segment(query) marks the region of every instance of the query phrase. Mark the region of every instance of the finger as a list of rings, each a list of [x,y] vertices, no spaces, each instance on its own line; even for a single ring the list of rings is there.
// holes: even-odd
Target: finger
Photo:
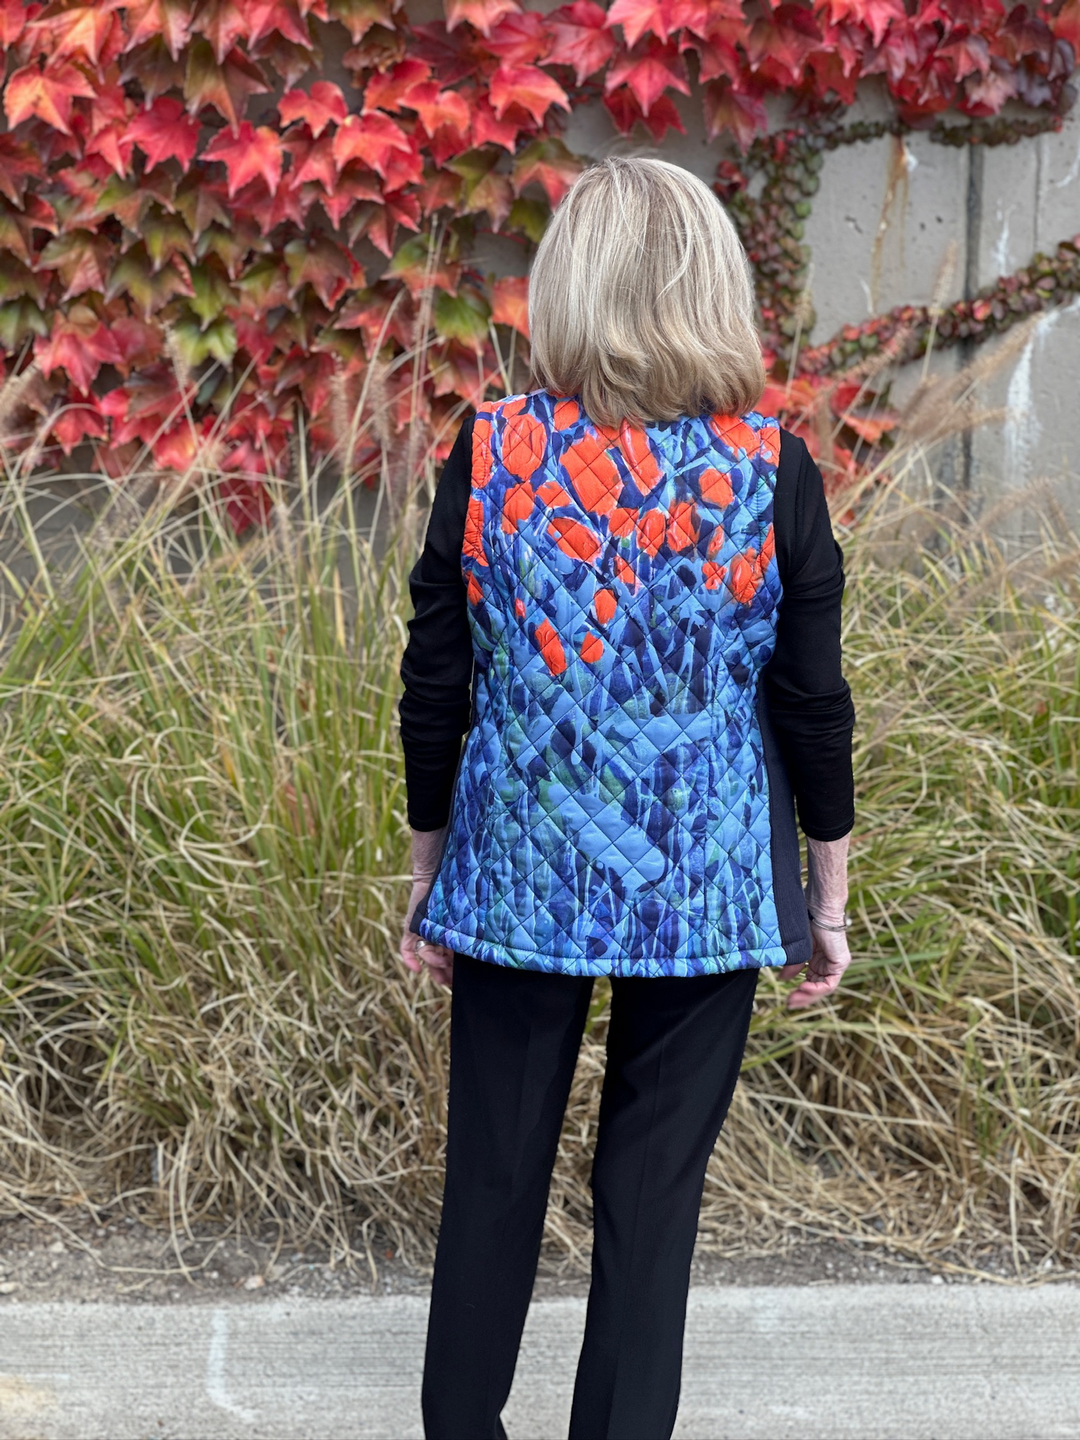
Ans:
[[[423,955],[425,963],[443,965],[452,962],[454,952],[446,947],[428,942],[423,942]]]
[[[805,981],[796,989],[789,994],[787,1004],[789,1010],[803,1009],[835,992],[839,983],[840,975],[825,979]]]
[[[404,965],[414,973],[419,973],[422,968],[422,962],[416,952],[416,938],[406,930],[399,945],[399,954]]]
[[[452,988],[453,959],[448,962],[442,963],[429,963],[428,968],[433,978],[440,984],[448,988]]]
[[[779,970],[779,977],[786,980],[791,979],[800,974],[806,967],[806,962],[798,964],[790,964],[783,967]]]

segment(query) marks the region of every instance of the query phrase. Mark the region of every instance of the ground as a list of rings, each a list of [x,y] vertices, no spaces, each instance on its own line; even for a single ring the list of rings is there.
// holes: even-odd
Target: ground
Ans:
[[[385,1244],[375,1246],[377,1274],[365,1263],[345,1265],[339,1257],[332,1263],[326,1246],[282,1246],[269,1229],[258,1237],[238,1240],[208,1226],[199,1226],[175,1248],[166,1230],[121,1215],[98,1224],[88,1212],[56,1207],[55,1218],[0,1217],[0,1306],[6,1301],[105,1301],[256,1302],[263,1298],[301,1296],[319,1299],[355,1295],[423,1295],[429,1286],[430,1270],[421,1262],[407,1263]],[[779,1254],[696,1255],[691,1278],[695,1285],[769,1286],[856,1283],[908,1285],[1000,1281],[1080,1280],[1080,1265],[1067,1269],[1046,1265],[1018,1276],[1011,1253],[986,1254],[977,1273],[950,1265],[947,1256],[937,1268],[919,1264],[882,1246],[871,1249],[851,1243],[808,1239]],[[580,1296],[587,1292],[587,1277],[555,1253],[544,1252],[536,1285],[535,1297]]]

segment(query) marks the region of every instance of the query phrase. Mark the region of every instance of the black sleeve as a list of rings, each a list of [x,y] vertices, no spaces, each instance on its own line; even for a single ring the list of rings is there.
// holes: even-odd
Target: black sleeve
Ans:
[[[398,671],[404,688],[399,705],[400,731],[404,753],[407,815],[410,827],[422,831],[438,830],[448,822],[454,781],[463,736],[470,724],[473,653],[461,559],[471,482],[472,416],[465,418],[439,477],[422,552],[408,578],[415,616],[408,622],[409,639]]]
[[[783,429],[774,502],[776,555],[782,587],[775,651],[763,674],[770,719],[788,771],[803,832],[810,838],[825,841],[843,838],[854,825],[854,791],[852,765],[853,702],[841,669],[841,602],[845,583],[842,552],[833,535],[822,478],[803,441]]]

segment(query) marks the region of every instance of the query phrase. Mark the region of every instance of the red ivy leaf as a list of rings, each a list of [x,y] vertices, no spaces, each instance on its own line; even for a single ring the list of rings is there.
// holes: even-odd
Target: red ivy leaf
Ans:
[[[682,134],[686,134],[686,128],[671,97],[665,94],[660,96],[652,105],[647,115],[643,116],[643,122],[649,130],[656,144],[661,143],[669,129],[673,129]]]
[[[337,85],[327,81],[316,81],[311,85],[310,93],[297,89],[287,92],[279,102],[278,109],[283,125],[302,119],[309,125],[313,136],[317,138],[330,123],[342,123],[348,114],[345,98]]]
[[[328,192],[332,192],[338,182],[339,168],[334,158],[332,138],[327,134],[314,141],[302,136],[290,137],[285,147],[293,157],[293,168],[289,173],[295,177],[295,183],[300,185],[317,182]]]
[[[244,8],[246,20],[248,45],[249,49],[270,34],[274,32],[304,49],[311,49],[311,36],[303,19],[292,6],[281,0],[247,0]]]
[[[400,7],[401,0],[329,0],[328,9],[330,18],[338,20],[347,27],[354,46],[358,45],[372,27],[377,26],[393,31],[394,27],[393,13]],[[302,0],[306,8],[310,8],[306,0]]]
[[[731,132],[742,150],[747,150],[757,132],[767,130],[767,116],[760,98],[753,94],[737,91],[727,81],[713,81],[704,88],[704,108],[708,137],[712,140],[725,130]]]
[[[569,100],[564,90],[551,76],[534,66],[510,66],[500,65],[491,78],[490,85],[491,102],[497,117],[501,120],[508,107],[515,103],[527,110],[539,126],[551,104],[556,104],[567,110],[571,109]]]
[[[648,115],[650,108],[669,85],[685,94],[691,93],[686,77],[685,64],[675,46],[650,37],[643,53],[630,53],[619,58],[610,68],[605,79],[605,95],[624,83],[628,85],[641,106],[643,114]]]
[[[505,120],[495,115],[489,100],[485,97],[473,101],[472,116],[472,140],[475,147],[488,143],[496,143],[514,154],[521,125],[512,118]]]
[[[104,438],[107,433],[106,423],[94,401],[66,404],[51,419],[51,431],[59,443],[65,455],[70,456],[75,447],[88,438]]]
[[[83,394],[88,392],[102,365],[121,362],[122,355],[109,329],[88,306],[76,305],[69,316],[58,311],[54,316],[50,334],[35,341],[34,351],[36,360],[46,377],[61,367]]]
[[[587,77],[604,66],[615,51],[615,38],[605,26],[606,12],[591,0],[574,0],[573,4],[563,5],[548,16],[551,36],[549,62],[574,67],[577,85],[582,85]]]
[[[652,32],[664,42],[668,37],[668,0],[615,0],[607,13],[605,24],[609,27],[621,24],[627,47],[633,47],[644,33]]]
[[[162,96],[155,101],[151,108],[136,116],[127,126],[127,138],[144,152],[149,169],[171,158],[176,159],[186,173],[196,152],[200,128],[198,122],[188,115],[180,101],[170,96]]]
[[[35,3],[24,3],[24,0],[4,0],[0,5],[0,49],[9,50],[13,48],[22,36],[27,25],[32,22],[42,6]]]
[[[247,22],[238,0],[215,0],[212,4],[199,12],[194,21],[192,28],[207,38],[212,46],[216,60],[220,64],[247,31]]]
[[[66,62],[42,72],[35,63],[14,72],[8,81],[4,99],[5,111],[9,125],[13,128],[23,121],[35,116],[62,133],[70,134],[70,121],[72,104],[75,98],[93,98],[94,90],[80,70]]]
[[[820,13],[824,13],[833,24],[849,20],[869,28],[875,47],[880,45],[892,21],[905,19],[906,15],[903,0],[825,0],[814,7]]]
[[[126,49],[130,51],[142,43],[159,38],[163,39],[173,59],[177,59],[187,42],[190,29],[190,8],[185,0],[133,0],[124,7],[128,36]]]
[[[1071,45],[1075,57],[1080,57],[1080,0],[1066,0],[1058,14],[1049,20],[1050,27],[1057,38],[1065,40]]]
[[[516,158],[512,173],[512,182],[515,194],[519,194],[529,182],[536,181],[542,185],[552,206],[556,205],[584,167],[582,160],[570,152],[562,140],[554,135],[535,139]]]
[[[648,128],[656,143],[660,143],[670,127],[681,133],[686,133],[680,116],[671,98],[666,95],[660,96],[653,104],[648,115],[644,114],[638,101],[628,87],[623,86],[604,97],[603,102],[621,134],[628,135],[638,121]]]
[[[261,175],[271,193],[276,191],[281,178],[282,164],[282,151],[279,137],[275,131],[265,126],[255,128],[246,120],[240,124],[235,136],[221,131],[204,151],[206,160],[218,160],[226,165],[228,180],[228,192],[230,199],[239,189]]]
[[[240,50],[234,48],[219,65],[208,41],[200,38],[193,41],[188,50],[184,89],[189,114],[196,115],[207,104],[218,110],[235,131],[239,123],[239,114],[248,95],[268,92],[260,71]]]
[[[491,319],[496,323],[506,324],[517,330],[528,339],[529,334],[528,317],[528,276],[507,276],[496,280],[491,288],[493,301]]]
[[[401,99],[402,105],[417,112],[425,131],[432,137],[441,126],[449,126],[464,136],[468,133],[470,118],[469,108],[463,96],[454,90],[440,90],[437,81],[426,81],[410,88]]]
[[[486,37],[490,34],[491,30],[504,16],[518,11],[519,7],[515,0],[445,0],[446,24],[447,31],[452,31],[464,21],[468,21],[476,29]]]
[[[349,160],[358,159],[385,178],[394,151],[412,153],[414,143],[393,120],[378,111],[364,116],[350,115],[333,136],[333,156],[341,169]]]
[[[984,35],[970,35],[939,48],[937,53],[939,57],[948,59],[954,70],[955,79],[959,81],[971,74],[977,73],[984,76],[989,72],[991,62],[988,43]]]
[[[115,16],[101,5],[85,5],[55,13],[47,19],[34,22],[35,28],[47,28],[51,58],[55,61],[74,55],[82,55],[92,65],[97,65],[114,26],[119,27]],[[123,39],[118,34],[114,54],[118,52]]]
[[[413,86],[430,78],[432,68],[426,62],[414,57],[407,57],[383,73],[373,75],[366,85],[362,113],[366,114],[377,109],[392,112],[399,109],[402,95]]]
[[[347,288],[355,284],[361,273],[360,268],[351,255],[329,237],[324,235],[305,239],[298,238],[285,244],[283,254],[288,274],[290,294],[294,296],[305,284],[309,284],[327,308],[332,308]]]
[[[771,82],[780,87],[798,84],[803,78],[806,55],[820,43],[821,33],[810,11],[795,4],[780,4],[770,17],[757,20],[753,25],[746,48],[751,64]]]
[[[530,10],[523,13],[514,12],[503,17],[488,37],[485,49],[500,58],[505,65],[529,64],[547,56],[551,45],[551,31],[548,17],[535,10]]]

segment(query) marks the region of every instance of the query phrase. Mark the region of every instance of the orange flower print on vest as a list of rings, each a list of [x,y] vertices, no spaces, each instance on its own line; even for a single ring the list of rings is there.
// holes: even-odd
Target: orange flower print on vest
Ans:
[[[726,508],[733,500],[733,491],[729,475],[711,467],[702,472],[699,482],[702,498],[711,504]]]
[[[548,527],[548,533],[556,535],[558,548],[567,555],[585,561],[591,561],[601,548],[598,536],[584,524],[568,517],[555,517]]]
[[[534,507],[534,496],[531,485],[526,481],[507,487],[503,499],[501,528],[504,533],[512,533],[519,521],[528,519]]]
[[[611,534],[621,538],[632,534],[640,512],[635,508],[629,507],[616,507],[608,516],[609,530]]]
[[[563,399],[555,403],[553,412],[554,428],[558,430],[564,430],[575,424],[581,417],[580,407],[575,399]]]
[[[655,556],[664,542],[665,532],[665,517],[659,510],[653,509],[641,514],[636,525],[636,537],[639,548],[650,556]]]
[[[520,618],[524,618],[526,614],[526,609],[524,601],[520,596],[515,599],[515,613]]]
[[[475,572],[470,572],[467,589],[467,597],[469,602],[473,604],[479,603],[484,597],[483,588]]]
[[[749,549],[739,555],[732,561],[730,584],[731,593],[739,604],[749,604],[760,586],[767,568],[774,554],[775,544],[773,529],[771,525],[760,551]]]
[[[672,504],[667,520],[666,537],[666,545],[674,553],[697,545],[698,531],[696,507],[692,501],[679,501]]]
[[[542,483],[536,491],[537,498],[545,505],[553,506],[563,506],[571,503],[569,495],[563,486],[554,480],[549,480]]]
[[[590,633],[585,636],[579,648],[581,659],[589,663],[594,663],[600,659],[603,652],[604,646],[602,639],[598,636]]]
[[[507,422],[502,437],[502,463],[508,472],[523,481],[529,480],[543,458],[546,441],[546,433],[544,427],[536,417],[526,414],[513,415]]]
[[[618,440],[621,451],[639,489],[644,493],[649,493],[662,478],[662,472],[645,431],[640,428],[632,426],[624,419],[618,431]]]
[[[715,414],[709,417],[709,426],[717,436],[733,449],[742,451],[749,459],[759,455],[770,464],[775,464],[779,457],[779,428],[775,424],[763,425],[758,431],[739,417]]]
[[[562,673],[566,667],[565,653],[557,633],[549,620],[545,618],[536,628],[535,635],[536,640],[549,671],[553,674]]]
[[[703,574],[705,589],[714,590],[718,589],[726,574],[726,567],[713,560],[706,560],[703,564]]]
[[[582,505],[597,514],[609,514],[615,507],[622,488],[622,482],[603,436],[587,434],[569,446],[561,455],[561,462]]]
[[[594,598],[594,611],[598,624],[607,625],[614,615],[617,603],[615,593],[609,589],[599,589]]]

